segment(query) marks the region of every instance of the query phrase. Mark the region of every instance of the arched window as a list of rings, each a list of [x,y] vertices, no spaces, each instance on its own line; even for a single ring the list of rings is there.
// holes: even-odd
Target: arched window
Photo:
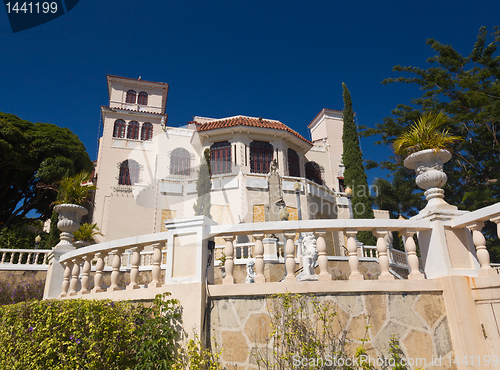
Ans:
[[[125,137],[126,127],[125,121],[121,119],[117,119],[114,124],[113,137],[119,138],[123,138]]]
[[[212,174],[219,174],[230,173],[232,172],[231,145],[228,141],[213,143],[210,149],[210,163]]]
[[[273,158],[273,147],[270,143],[261,141],[253,141],[250,145],[250,165],[252,173],[269,173],[270,168],[270,164]]]
[[[170,169],[170,174],[174,175],[178,175],[189,176],[190,174],[190,162],[191,158],[190,154],[186,149],[182,148],[176,148],[171,152]]]
[[[135,104],[136,102],[136,92],[133,90],[128,90],[127,92],[126,103],[130,103]]]
[[[300,172],[299,157],[296,151],[290,148],[289,148],[287,152],[288,156],[288,172],[289,176],[298,177],[300,177]]]
[[[321,169],[319,165],[315,162],[307,162],[305,165],[305,172],[306,178],[320,185],[323,185],[323,181],[321,177]]]
[[[124,160],[120,165],[119,179],[118,184],[121,185],[133,185],[139,181],[139,169],[140,169],[139,165],[136,161],[132,160]]]
[[[143,91],[139,93],[138,100],[138,104],[141,105],[147,105],[148,103],[148,94],[145,92]]]
[[[135,139],[135,140],[139,139],[139,123],[136,121],[132,121],[128,124],[127,137],[129,139]]]
[[[143,124],[141,130],[141,140],[145,141],[149,141],[152,140],[153,130],[153,126],[151,123],[147,122]]]

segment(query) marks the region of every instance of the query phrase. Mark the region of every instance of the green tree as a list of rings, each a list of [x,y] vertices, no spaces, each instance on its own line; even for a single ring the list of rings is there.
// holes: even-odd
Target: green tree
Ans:
[[[197,200],[194,206],[195,215],[203,215],[211,219],[210,211],[211,205],[211,178],[210,155],[210,150],[208,147],[204,152],[204,153],[198,174],[197,187]]]
[[[343,144],[343,163],[345,168],[344,173],[345,184],[353,189],[352,200],[353,217],[357,219],[373,219],[374,215],[372,207],[372,201],[367,182],[367,176],[364,168],[362,154],[359,143],[359,139],[355,122],[354,121],[354,113],[352,107],[351,95],[345,84],[342,84],[343,90],[344,107],[343,116],[343,134],[342,138]],[[366,245],[374,245],[376,241],[371,232],[365,231],[361,231],[356,235],[359,241]]]
[[[93,165],[80,139],[67,128],[63,128],[47,123],[32,123],[11,114],[0,113],[0,229],[21,221],[31,211],[36,210],[40,215],[40,219],[44,220],[50,217],[52,212],[50,205],[56,198],[56,193],[49,187],[67,175],[73,175],[83,170],[92,171]]]
[[[471,52],[466,56],[461,55],[450,45],[443,44],[431,38],[426,42],[437,54],[426,61],[431,65],[427,68],[395,66],[394,71],[402,73],[404,76],[383,80],[384,84],[399,82],[418,86],[423,92],[422,96],[411,100],[410,105],[400,104],[392,112],[392,116],[386,118],[374,128],[365,130],[364,135],[382,135],[378,144],[392,145],[395,139],[399,136],[416,120],[420,118],[422,112],[435,112],[442,111],[449,116],[449,133],[465,139],[451,146],[455,157],[444,166],[449,179],[445,188],[447,201],[461,209],[472,211],[494,203],[500,198],[500,140],[499,136],[500,116],[500,56],[498,49],[500,42],[500,30],[495,26],[489,43],[487,29],[483,26],[479,31],[475,44]],[[500,259],[500,248],[488,244],[493,259]],[[397,157],[377,165],[394,170]],[[486,224],[485,234],[493,235],[495,225]],[[488,238],[490,243],[498,238]]]

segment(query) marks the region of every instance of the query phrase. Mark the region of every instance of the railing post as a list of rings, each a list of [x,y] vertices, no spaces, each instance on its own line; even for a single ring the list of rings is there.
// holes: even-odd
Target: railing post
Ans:
[[[73,296],[77,294],[77,286],[79,281],[80,269],[80,265],[81,261],[80,258],[73,258],[72,261],[73,264],[72,273],[70,284],[70,288],[69,293],[70,296]]]
[[[295,251],[294,238],[296,237],[296,233],[292,233],[286,232],[285,235],[286,241],[286,245],[285,249],[286,253],[286,275],[284,281],[288,282],[291,281],[296,281],[295,270],[296,265],[295,258]]]
[[[153,246],[152,277],[152,281],[148,284],[148,288],[157,288],[163,286],[160,280],[161,276],[161,262],[162,254],[161,252],[165,243],[165,242],[154,243]]]
[[[371,233],[377,237],[377,248],[379,264],[381,269],[381,274],[378,279],[381,280],[394,280],[394,276],[389,272],[389,260],[387,254],[387,244],[385,238],[387,234],[387,230],[382,229],[378,229]]]
[[[139,284],[138,286],[137,279],[139,274],[140,256],[140,252],[144,249],[144,245],[138,245],[131,248],[132,252],[132,256],[130,261],[131,263],[130,279],[130,283],[126,288],[126,290],[130,290],[139,289]]]
[[[326,253],[326,244],[325,240],[326,230],[316,230],[314,233],[316,237],[317,241],[316,242],[316,246],[318,254],[318,263],[320,271],[318,278],[318,280],[323,281],[327,281],[332,280],[331,276],[328,272],[328,259]]]
[[[102,288],[103,278],[103,272],[105,265],[104,259],[107,254],[107,252],[99,252],[95,253],[95,255],[96,260],[97,258],[96,268],[96,272],[94,278],[94,287],[92,290],[93,293],[104,292],[104,289]]]
[[[19,252],[19,256],[17,264],[21,264],[21,261],[24,254],[23,252]]]
[[[71,270],[70,261],[64,261],[64,263],[63,263],[65,267],[63,275],[63,280],[61,288],[61,292],[60,297],[66,297],[68,293],[68,291],[70,284]]]
[[[477,257],[481,267],[479,271],[480,276],[496,274],[495,270],[491,268],[490,262],[490,258],[489,253],[486,248],[486,241],[481,231],[484,226],[484,222],[478,221],[474,223],[466,226],[472,233],[473,242],[476,248]]]
[[[233,275],[234,265],[234,249],[233,240],[236,238],[232,235],[224,235],[223,237],[226,243],[224,249],[224,253],[226,257],[225,266],[226,276],[223,280],[223,284],[235,284],[235,280]]]
[[[263,283],[267,281],[264,275],[264,258],[263,260],[264,248],[263,243],[264,233],[253,233],[253,237],[255,241],[255,246],[254,250],[255,254],[255,269],[256,275],[254,278],[254,283]]]
[[[357,230],[346,230],[345,233],[348,239],[347,242],[347,247],[349,258],[349,264],[351,271],[349,276],[349,280],[364,280],[364,276],[360,273],[359,268],[359,259],[358,255],[356,239]]]
[[[89,280],[91,268],[91,259],[89,254],[87,254],[82,257],[83,261],[82,275],[81,284],[81,289],[80,294],[89,294],[90,292],[88,288],[89,288]]]
[[[115,249],[110,252],[110,256],[112,257],[112,265],[111,280],[111,284],[109,288],[106,290],[109,292],[120,290],[120,287],[118,286],[119,278],[121,263],[121,257],[122,251],[119,249]]]
[[[407,229],[399,232],[405,237],[405,248],[407,255],[407,263],[409,267],[410,271],[408,278],[410,280],[419,280],[425,278],[423,274],[419,270],[419,262],[418,257],[416,253],[416,245],[413,236],[416,232],[415,230]]]

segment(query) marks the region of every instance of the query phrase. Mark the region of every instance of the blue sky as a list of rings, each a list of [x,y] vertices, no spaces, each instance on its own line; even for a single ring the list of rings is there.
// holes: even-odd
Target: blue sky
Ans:
[[[64,16],[35,28],[13,34],[8,23],[6,11],[0,9],[0,110],[34,122],[48,122],[71,129],[84,143],[92,160],[97,158],[97,142],[100,126],[100,106],[108,104],[106,74],[164,82],[170,85],[167,108],[169,126],[183,126],[195,115],[220,118],[239,114],[280,120],[308,138],[307,125],[322,108],[343,109],[341,82],[347,83],[359,124],[371,127],[383,120],[398,103],[408,103],[410,98],[420,96],[417,87],[396,84],[385,86],[380,81],[397,74],[391,71],[394,64],[426,67],[425,60],[435,54],[425,43],[429,37],[452,46],[465,55],[472,49],[479,28],[484,25],[491,29],[500,22],[500,4],[499,0],[455,1],[292,1],[182,1],[80,0],[79,4]],[[391,149],[373,145],[373,139],[362,139],[362,150],[366,159],[385,160],[391,155]],[[370,181],[381,173],[370,170]]]

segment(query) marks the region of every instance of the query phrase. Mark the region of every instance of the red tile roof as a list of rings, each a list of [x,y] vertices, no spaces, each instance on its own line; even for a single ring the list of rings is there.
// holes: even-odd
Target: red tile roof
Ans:
[[[138,81],[144,82],[157,84],[169,86],[168,85],[167,83],[160,82],[148,81],[140,79],[131,78],[118,76],[112,75],[107,74],[106,76],[109,77],[123,79],[129,80]]]
[[[281,130],[286,131],[294,135],[309,144],[312,145],[310,141],[306,139],[298,133],[285,125],[279,121],[243,116],[239,116],[231,117],[207,122],[203,123],[199,123],[195,121],[189,123],[196,124],[198,132],[213,130],[231,127],[241,126],[245,126],[263,128],[277,130]]]

